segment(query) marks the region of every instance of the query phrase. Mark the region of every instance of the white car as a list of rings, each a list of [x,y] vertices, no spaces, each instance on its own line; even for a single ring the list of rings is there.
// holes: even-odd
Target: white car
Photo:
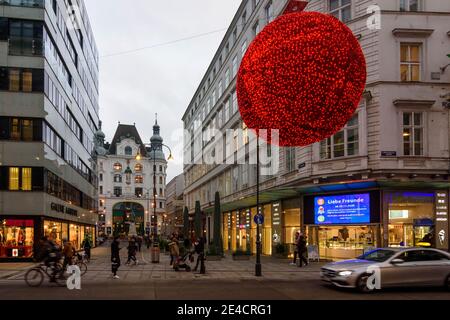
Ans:
[[[450,290],[450,254],[441,250],[425,248],[387,248],[383,249],[378,249],[367,253],[354,260],[349,260],[331,263],[321,268],[321,277],[323,281],[338,287],[347,288],[356,288],[363,292],[368,292],[378,289],[393,287],[398,287],[415,286],[413,287],[430,286],[435,287],[444,286]]]

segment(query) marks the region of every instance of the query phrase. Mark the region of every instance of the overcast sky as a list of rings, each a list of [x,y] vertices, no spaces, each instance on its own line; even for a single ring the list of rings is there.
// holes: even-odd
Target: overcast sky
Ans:
[[[156,111],[165,143],[174,148],[176,161],[169,163],[168,181],[183,171],[181,137],[174,133],[182,131],[181,118],[207,69],[239,5],[241,0],[136,0],[129,1],[109,0],[85,0],[94,34],[100,53],[100,115],[107,141],[111,142],[119,121],[123,124],[131,124],[135,123],[143,140],[149,143]],[[200,36],[191,39],[132,52],[131,51],[191,37]],[[199,36],[206,33],[211,34]]]

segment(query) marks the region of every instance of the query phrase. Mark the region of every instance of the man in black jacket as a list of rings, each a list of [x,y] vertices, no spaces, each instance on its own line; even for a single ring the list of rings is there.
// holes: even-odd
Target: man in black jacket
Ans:
[[[113,241],[111,245],[111,256],[112,268],[113,278],[115,279],[119,279],[119,277],[117,274],[117,272],[121,264],[120,259],[120,252],[121,248],[119,246],[119,238],[120,237],[116,236]]]
[[[200,274],[204,274],[206,273],[204,260],[205,256],[204,250],[205,248],[205,242],[203,237],[199,237],[195,243],[194,250],[197,255],[198,255],[196,265],[193,271],[196,272],[198,268],[198,267],[200,263]]]

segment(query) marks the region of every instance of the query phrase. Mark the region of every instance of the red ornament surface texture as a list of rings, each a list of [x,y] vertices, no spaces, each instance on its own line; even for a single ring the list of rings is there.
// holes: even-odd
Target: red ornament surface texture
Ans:
[[[279,146],[304,146],[321,141],[333,135],[342,129],[355,113],[365,88],[367,74],[365,58],[360,45],[350,29],[340,21],[332,16],[314,12],[302,12],[283,15],[262,30],[249,47],[243,59],[238,73],[237,86],[239,109],[243,120],[250,129],[279,130]]]

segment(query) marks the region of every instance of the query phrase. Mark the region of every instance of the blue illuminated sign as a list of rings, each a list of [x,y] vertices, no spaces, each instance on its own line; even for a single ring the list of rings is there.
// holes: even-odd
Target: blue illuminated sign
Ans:
[[[314,197],[314,204],[315,224],[319,225],[348,224],[357,224],[370,223],[370,194],[365,194],[340,195],[332,196]]]

